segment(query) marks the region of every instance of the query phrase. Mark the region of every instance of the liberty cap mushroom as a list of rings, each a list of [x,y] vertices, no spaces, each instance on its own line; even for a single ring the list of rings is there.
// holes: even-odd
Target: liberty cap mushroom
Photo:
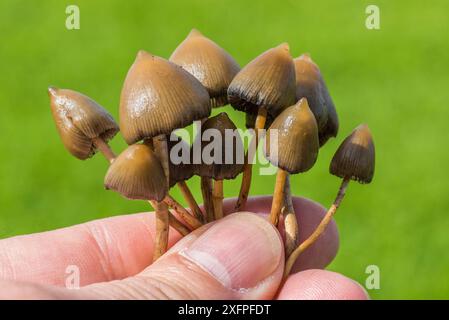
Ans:
[[[250,150],[256,150],[258,142],[258,130],[264,129],[267,115],[274,119],[283,109],[295,103],[295,69],[292,57],[291,57],[288,44],[284,43],[276,47],[266,51],[247,64],[235,77],[228,88],[228,100],[233,107],[238,110],[257,115],[255,122],[255,135],[251,143],[256,147],[251,146]],[[248,195],[251,183],[252,163],[254,155],[250,154],[247,158],[243,174],[240,192],[236,207],[237,211],[245,205]]]
[[[315,118],[308,105],[307,100],[304,98],[286,109],[274,120],[267,133],[264,151],[267,158],[271,163],[279,168],[277,175],[272,207],[270,215],[270,221],[277,226],[283,199],[283,192],[286,178],[288,174],[294,174],[307,171],[315,164],[318,154],[319,148],[317,124]],[[273,144],[270,140],[272,133],[276,129],[277,139]]]
[[[325,144],[330,137],[336,137],[339,126],[339,122],[335,107],[319,68],[312,60],[308,54],[304,54],[294,60],[296,75],[296,97],[298,100],[304,97],[307,98],[310,108],[314,115],[317,121],[320,145],[321,146]]]
[[[209,220],[217,220],[223,217],[223,179],[234,179],[243,169],[243,143],[235,125],[225,112],[223,112],[206,120],[202,126],[202,133],[200,136],[203,155],[202,159],[202,163],[196,166],[196,171],[199,176],[215,179],[212,195],[214,216],[209,218]],[[211,161],[205,161],[204,156],[204,150],[209,147],[211,148],[209,153],[212,157]],[[205,135],[210,135],[210,142],[204,141],[205,137]]]
[[[58,132],[65,147],[72,155],[79,159],[84,160],[91,157],[99,149],[110,162],[115,156],[107,144],[108,141],[114,137],[119,130],[118,126],[110,114],[102,107],[92,99],[78,92],[67,89],[59,89],[55,87],[49,87],[48,92],[50,99],[50,105],[52,113]]]
[[[136,59],[128,72],[122,89],[120,101],[120,128],[127,143],[131,144],[144,139],[152,139],[155,151],[163,167],[168,185],[169,175],[168,149],[166,136],[176,129],[184,127],[195,121],[209,116],[211,109],[209,101],[209,95],[207,91],[196,78],[180,67],[164,59],[150,54],[142,50],[137,55]],[[168,219],[167,215],[161,216],[157,214],[158,225],[163,229],[158,233],[157,242],[158,247],[153,258],[157,259],[159,253],[165,252],[168,244],[168,237],[162,231],[167,229]],[[165,205],[159,202],[160,207]],[[166,210],[161,210],[165,215]]]
[[[240,67],[233,57],[213,41],[206,37],[197,30],[193,28],[187,37],[175,50],[172,54],[169,60],[181,66],[187,71],[200,81],[202,85],[206,88],[210,96],[211,106],[216,107],[224,106],[228,103],[227,96],[227,89],[232,80],[239,71]]]
[[[375,151],[373,139],[370,130],[366,124],[362,124],[355,129],[341,144],[335,154],[331,162],[330,169],[330,173],[343,179],[335,199],[333,203],[320,223],[313,233],[300,245],[295,249],[287,260],[284,272],[284,279],[288,276],[295,262],[302,252],[311,246],[323,233],[332,219],[340,205],[344,197],[350,180],[358,181],[363,184],[370,183],[373,177],[375,164]]]

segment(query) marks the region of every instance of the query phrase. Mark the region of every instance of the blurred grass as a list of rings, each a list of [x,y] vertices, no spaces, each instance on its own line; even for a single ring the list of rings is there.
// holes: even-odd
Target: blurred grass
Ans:
[[[39,1],[9,0],[0,2],[0,133],[0,237],[52,229],[112,215],[147,210],[146,203],[123,200],[118,194],[103,191],[102,182],[107,166],[101,155],[85,162],[75,160],[62,147],[50,116],[46,87],[51,84],[78,90],[92,97],[117,116],[121,85],[138,49],[144,49],[166,58],[193,26],[223,46],[243,65],[263,51],[284,41],[289,42],[294,56],[308,51],[320,66],[337,107],[341,122],[340,136],[326,144],[313,171],[292,178],[293,191],[329,206],[335,195],[340,180],[328,174],[328,164],[339,142],[359,123],[368,122],[374,134],[377,155],[375,181],[366,187],[352,183],[337,218],[341,236],[341,251],[329,268],[365,283],[365,267],[371,264],[379,265],[381,272],[381,289],[369,291],[373,298],[449,298],[448,173],[449,156],[447,127],[449,92],[448,2],[442,0],[423,5],[421,1],[375,1],[381,11],[381,30],[371,31],[364,27],[366,1],[126,1]],[[70,31],[65,28],[65,7],[70,4],[78,4],[81,11],[81,30]],[[272,193],[274,177],[254,177],[252,193],[257,194]],[[225,196],[236,196],[240,179],[225,184]],[[227,108],[233,118],[242,128],[244,116]],[[117,151],[126,146],[119,136],[112,144]],[[198,179],[188,182],[199,198]]]

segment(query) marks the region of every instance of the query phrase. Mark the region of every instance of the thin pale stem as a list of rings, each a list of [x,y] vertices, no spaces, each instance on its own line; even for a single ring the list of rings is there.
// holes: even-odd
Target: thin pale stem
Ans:
[[[176,230],[182,235],[184,236],[190,233],[193,230],[186,225],[181,222],[179,217],[175,216],[173,213],[169,211],[169,222],[170,226]],[[147,201],[150,203],[152,207],[153,207],[155,211],[157,206],[157,201],[151,200]]]
[[[213,195],[214,213],[215,220],[220,220],[223,216],[223,180],[216,180],[214,183],[213,191]]]
[[[292,198],[290,182],[290,175],[287,175],[284,187],[284,195],[282,213],[284,217],[285,243],[285,249],[286,257],[289,257],[290,255],[298,245],[299,237],[299,231],[296,213],[293,205]]]
[[[345,195],[346,190],[350,180],[346,177],[342,182],[335,200],[318,226],[312,234],[302,243],[297,247],[287,259],[284,271],[284,279],[289,275],[292,268],[295,262],[300,255],[315,242],[323,233],[326,229],[328,225],[331,221]]]
[[[207,177],[201,177],[201,187],[204,205],[205,210],[206,212],[207,222],[212,222],[214,219],[214,208],[212,198],[212,179],[211,179]]]
[[[97,138],[93,138],[92,140],[94,144],[98,149],[104,156],[108,161],[110,163],[112,163],[116,157],[115,153],[114,153],[110,147],[102,138],[98,137]]]
[[[156,235],[153,256],[153,261],[155,261],[167,251],[168,246],[169,224],[169,212],[167,204],[163,202],[156,202],[155,206],[156,228]]]
[[[198,228],[202,226],[202,223],[188,211],[178,202],[172,197],[168,194],[164,199],[163,201],[177,213],[182,220],[186,222],[189,226],[191,226],[193,230]]]
[[[196,218],[202,222],[204,222],[204,216],[195,199],[193,195],[185,181],[181,181],[177,183],[178,187],[183,195],[184,198],[188,204],[189,208]]]
[[[239,211],[245,207],[248,197],[251,183],[252,173],[252,164],[259,142],[259,138],[258,131],[264,129],[266,121],[267,115],[267,110],[263,107],[259,107],[258,114],[255,123],[255,133],[251,141],[250,145],[249,150],[254,150],[254,153],[250,152],[245,155],[245,161],[242,178],[241,186],[238,199],[235,208],[236,211]]]
[[[284,195],[284,187],[286,179],[286,178],[288,174],[285,170],[279,168],[277,173],[275,186],[272,204],[269,220],[273,225],[277,226],[279,221],[279,219],[281,212]]]

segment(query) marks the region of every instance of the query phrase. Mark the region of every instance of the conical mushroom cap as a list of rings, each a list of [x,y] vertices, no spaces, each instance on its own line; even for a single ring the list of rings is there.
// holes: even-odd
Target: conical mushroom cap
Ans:
[[[167,142],[169,154],[169,188],[173,187],[176,183],[190,179],[194,174],[194,166],[192,161],[191,150],[190,145],[180,137],[172,133],[171,136],[167,136]],[[184,157],[189,158],[184,160]]]
[[[107,142],[116,135],[119,130],[118,126],[110,114],[102,107],[90,98],[78,92],[67,89],[60,89],[53,87],[49,87],[48,92],[50,99],[50,105],[53,117],[59,134],[66,149],[74,156],[82,160],[89,158],[96,152],[96,147],[91,139],[100,138]]]
[[[319,149],[318,132],[317,126],[315,118],[308,105],[307,101],[304,97],[294,105],[287,108],[274,120],[267,133],[265,147],[265,153],[268,160],[274,165],[292,174],[307,171],[313,166],[317,158]],[[270,138],[273,130],[277,130],[278,138],[278,142],[274,141],[273,146],[270,145]]]
[[[216,180],[233,179],[243,170],[243,156],[244,152],[243,143],[235,125],[225,112],[224,112],[210,118],[203,123],[201,128],[202,132],[203,140],[207,140],[205,134],[210,133],[210,141],[201,141],[201,148],[203,157],[201,157],[202,163],[196,166],[195,165],[197,175],[204,177],[212,178]],[[221,156],[220,163],[211,163],[204,160],[204,148],[206,148],[212,144],[217,144],[216,139],[220,139],[222,142],[217,145],[217,149],[213,149],[214,152],[206,152],[206,154],[211,154],[215,160],[215,151],[221,148]],[[217,132],[213,135],[211,131],[206,131],[213,128]],[[235,133],[235,136],[231,138],[231,133]]]
[[[290,54],[288,44],[282,44],[277,47],[268,50],[263,53],[250,62],[235,76],[228,89],[228,98],[229,102],[235,109],[249,113],[256,113],[261,106],[265,107],[272,117],[276,117],[281,111],[295,102],[295,69],[293,61]]]
[[[122,89],[120,103],[120,128],[127,143],[131,144],[146,138],[151,138],[163,134],[170,134],[172,130],[190,125],[194,121],[208,117],[211,110],[207,91],[196,78],[180,67],[162,58],[150,54],[141,50],[138,54],[134,63],[129,70]]]
[[[318,127],[320,146],[324,145],[330,137],[336,137],[339,126],[339,122],[335,107],[323,78],[318,67],[307,54],[304,54],[294,60],[296,73],[296,98],[298,100],[304,97],[307,98],[310,108],[316,118]]]
[[[149,146],[142,144],[138,144],[130,146],[117,157],[110,166],[105,176],[104,185],[106,189],[115,191],[121,194],[128,199],[134,199],[162,201],[166,195],[168,189],[166,180],[162,166],[154,153]]]
[[[330,167],[330,173],[342,178],[348,178],[363,183],[370,183],[373,177],[375,165],[375,150],[372,136],[367,124],[362,124],[355,129],[341,144],[333,157]]]
[[[214,42],[200,33],[199,31],[193,29],[187,37],[174,51],[169,60],[181,66],[187,71],[200,81],[202,85],[206,88],[210,96],[212,107],[219,107],[227,104],[227,91],[228,87],[235,75],[239,72],[240,68],[236,61],[223,49]]]

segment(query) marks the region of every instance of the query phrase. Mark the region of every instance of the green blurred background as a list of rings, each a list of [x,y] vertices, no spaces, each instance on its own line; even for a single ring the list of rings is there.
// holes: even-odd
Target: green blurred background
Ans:
[[[101,155],[84,162],[76,160],[65,151],[58,137],[51,117],[46,89],[51,84],[80,91],[92,97],[117,116],[120,91],[125,75],[140,48],[166,58],[194,26],[225,48],[243,65],[263,51],[285,41],[289,42],[294,57],[308,51],[320,67],[336,104],[341,123],[340,134],[323,148],[316,166],[310,172],[292,178],[294,193],[311,198],[328,206],[334,197],[340,181],[328,173],[328,164],[339,142],[359,123],[367,122],[372,130],[376,145],[376,173],[372,185],[351,184],[337,219],[341,235],[341,248],[330,268],[365,284],[365,268],[372,264],[379,266],[381,274],[381,289],[369,291],[373,298],[449,298],[449,198],[447,132],[449,89],[449,36],[448,1],[442,0],[423,5],[422,1],[241,1],[60,1],[4,1],[0,3],[0,188],[0,238],[48,230],[108,216],[147,210],[145,202],[123,200],[117,193],[103,191],[102,182],[107,166]],[[65,29],[65,7],[70,4],[78,5],[81,12],[81,30]],[[367,30],[365,8],[370,3],[380,7],[381,30]],[[254,177],[252,194],[269,194],[273,191],[274,176]],[[225,183],[225,196],[236,196],[240,181]],[[232,118],[243,128],[244,115],[226,107]],[[120,150],[126,146],[119,135],[112,143],[114,149]],[[198,179],[193,179],[189,184],[199,198]],[[173,196],[181,198],[174,188]]]

